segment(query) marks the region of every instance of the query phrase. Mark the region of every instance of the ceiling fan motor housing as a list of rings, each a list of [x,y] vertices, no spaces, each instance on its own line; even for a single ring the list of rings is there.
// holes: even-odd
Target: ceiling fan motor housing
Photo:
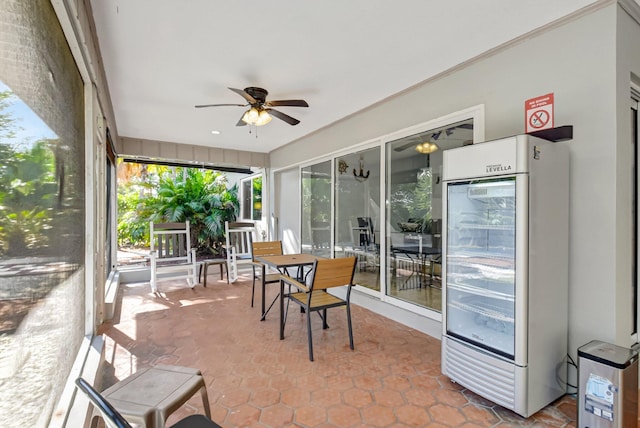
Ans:
[[[267,96],[268,95],[268,91],[262,88],[256,87],[248,87],[243,90],[261,104],[265,104]]]

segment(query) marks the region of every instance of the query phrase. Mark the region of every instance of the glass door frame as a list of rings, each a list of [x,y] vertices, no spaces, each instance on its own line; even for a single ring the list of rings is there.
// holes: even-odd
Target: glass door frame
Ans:
[[[633,153],[632,160],[632,226],[632,247],[633,257],[631,269],[631,294],[633,321],[634,325],[631,326],[631,337],[630,344],[636,344],[640,339],[638,329],[640,322],[638,279],[639,274],[638,270],[640,266],[640,220],[639,216],[640,204],[640,171],[637,170],[640,166],[640,85],[632,84],[630,94],[630,134]]]
[[[385,178],[381,184],[381,201],[384,201],[385,211],[381,213],[380,240],[381,248],[387,248],[387,229],[389,200],[387,198],[388,164],[386,153],[386,144],[407,137],[434,129],[443,127],[467,120],[473,120],[473,143],[484,142],[485,132],[484,122],[485,116],[484,105],[478,105],[446,115],[436,119],[413,126],[387,135],[381,139],[381,163],[385,169],[384,176]],[[437,321],[442,321],[442,313],[432,309],[391,296],[388,282],[385,274],[381,281],[380,300]],[[381,271],[387,273],[386,253],[385,257],[381,257]]]

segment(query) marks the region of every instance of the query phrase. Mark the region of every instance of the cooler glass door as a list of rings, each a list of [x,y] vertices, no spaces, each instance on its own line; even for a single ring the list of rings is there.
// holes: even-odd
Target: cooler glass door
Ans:
[[[514,356],[515,283],[516,193],[516,177],[447,183],[446,302],[446,330],[448,335],[473,344],[513,360]]]

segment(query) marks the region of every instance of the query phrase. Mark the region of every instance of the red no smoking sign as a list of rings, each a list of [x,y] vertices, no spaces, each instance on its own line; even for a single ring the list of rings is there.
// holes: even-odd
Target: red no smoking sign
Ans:
[[[554,127],[554,93],[550,93],[545,95],[533,98],[525,101],[525,125],[526,133],[537,131]]]

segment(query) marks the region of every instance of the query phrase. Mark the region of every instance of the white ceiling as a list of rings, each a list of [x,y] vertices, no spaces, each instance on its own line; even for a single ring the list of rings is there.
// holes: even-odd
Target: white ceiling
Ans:
[[[297,0],[278,0],[261,2],[209,0],[91,0],[99,42],[120,136],[262,152],[267,152],[304,136],[408,88],[492,48],[591,4],[597,0],[346,0],[307,2]],[[276,119],[250,134],[248,126],[235,127],[245,108],[239,107],[193,108],[197,104],[223,103],[244,104],[244,100],[226,87],[242,88],[259,85],[269,91],[268,100],[306,99],[310,108],[278,107],[281,111],[302,121],[295,127]],[[220,135],[212,135],[211,130],[220,130]]]

